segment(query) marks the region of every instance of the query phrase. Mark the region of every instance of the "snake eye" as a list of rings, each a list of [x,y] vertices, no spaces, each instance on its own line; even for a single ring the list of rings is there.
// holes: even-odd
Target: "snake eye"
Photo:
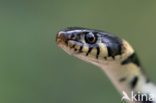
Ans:
[[[93,33],[89,33],[85,35],[85,38],[86,42],[92,44],[96,42],[96,37]]]

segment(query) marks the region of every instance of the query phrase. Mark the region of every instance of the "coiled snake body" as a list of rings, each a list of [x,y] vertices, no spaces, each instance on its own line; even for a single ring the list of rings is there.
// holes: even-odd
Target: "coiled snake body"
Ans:
[[[59,31],[56,37],[56,41],[58,45],[59,46],[65,51],[69,54],[79,58],[83,60],[93,64],[101,68],[107,75],[113,83],[118,90],[120,94],[125,94],[125,96],[127,95],[130,99],[128,100],[127,98],[127,102],[132,103],[156,103],[156,87],[147,77],[144,73],[142,68],[137,58],[135,51],[127,41],[109,33],[102,31],[83,28],[73,27],[72,27]],[[131,100],[132,92],[136,95]],[[154,96],[153,98],[151,97]]]

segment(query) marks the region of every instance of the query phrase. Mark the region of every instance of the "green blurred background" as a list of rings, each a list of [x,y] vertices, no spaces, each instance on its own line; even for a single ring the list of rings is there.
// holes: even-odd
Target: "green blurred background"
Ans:
[[[156,44],[156,0],[90,0],[76,0],[78,1],[70,0],[2,0],[0,2],[0,48],[0,103],[121,103],[121,97],[117,91],[104,73],[97,67],[82,61],[72,56],[70,56],[58,47],[55,41],[55,38],[58,31],[67,27],[75,26],[103,30],[121,37],[129,41],[136,50],[147,73],[154,82],[156,82],[155,76],[156,68],[155,58]],[[122,103],[126,103],[123,100]]]

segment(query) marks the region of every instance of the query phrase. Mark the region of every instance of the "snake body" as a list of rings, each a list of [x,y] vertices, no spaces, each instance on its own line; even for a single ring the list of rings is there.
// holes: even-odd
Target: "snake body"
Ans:
[[[130,44],[125,40],[118,37],[107,32],[97,30],[82,28],[75,27],[72,27],[59,31],[56,37],[56,41],[58,45],[59,46],[65,51],[69,54],[81,59],[85,61],[93,64],[101,68],[106,74],[118,90],[120,94],[126,93],[127,96],[130,97],[132,96],[132,91],[135,95],[135,98],[131,98],[134,100],[128,100],[127,98],[127,102],[132,103],[156,103],[156,87],[148,78],[145,74],[140,64],[136,54],[134,50]],[[150,93],[154,95],[154,99],[150,98]],[[141,94],[145,94],[148,96],[145,96],[141,97]],[[152,99],[150,101],[149,98]]]

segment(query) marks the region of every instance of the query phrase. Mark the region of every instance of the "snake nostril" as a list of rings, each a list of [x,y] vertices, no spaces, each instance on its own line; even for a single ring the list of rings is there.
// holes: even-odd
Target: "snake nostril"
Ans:
[[[71,38],[74,38],[76,36],[73,34],[72,33]]]
[[[64,43],[66,43],[66,39],[67,41],[66,36],[64,32],[59,32],[56,37],[56,42],[59,43],[60,41]]]
[[[75,40],[76,39],[76,35],[74,34],[72,34],[71,37],[71,39]]]

